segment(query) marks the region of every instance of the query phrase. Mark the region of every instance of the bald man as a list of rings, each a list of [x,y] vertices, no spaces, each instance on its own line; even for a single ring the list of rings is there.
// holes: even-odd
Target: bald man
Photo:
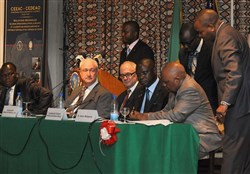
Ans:
[[[92,59],[88,58],[84,59],[80,62],[80,75],[83,82],[83,86],[81,86],[77,87],[67,99],[65,102],[65,108],[67,108],[67,114],[72,117],[74,117],[77,111],[77,109],[88,109],[97,110],[98,113],[100,117],[109,118],[110,116],[110,111],[111,109],[110,104],[112,100],[112,94],[102,87],[98,81],[97,77],[98,71],[98,65],[96,61]],[[84,96],[80,97],[82,93],[83,95]]]
[[[217,115],[225,119],[224,126],[225,124],[225,135],[223,141],[223,153],[222,174],[243,174],[250,173],[250,137],[249,139],[250,131],[250,78],[250,51],[246,39],[236,30],[229,25],[221,21],[215,11],[206,9],[201,11],[197,16],[194,25],[195,28],[199,33],[201,37],[209,39],[214,42],[211,62],[215,79],[217,83],[218,97],[220,104],[216,111]]]
[[[186,74],[184,67],[180,63],[172,62],[165,65],[162,71],[162,79],[164,87],[169,91],[169,99],[167,104],[161,111],[155,112],[151,112],[142,114],[136,113],[131,115],[131,119],[132,118],[143,120],[167,119],[173,122],[182,123],[192,124],[197,131],[199,135],[200,139],[200,145],[199,158],[206,156],[209,152],[215,150],[221,146],[221,135],[220,135],[214,119],[213,113],[207,97],[204,91],[196,81]]]

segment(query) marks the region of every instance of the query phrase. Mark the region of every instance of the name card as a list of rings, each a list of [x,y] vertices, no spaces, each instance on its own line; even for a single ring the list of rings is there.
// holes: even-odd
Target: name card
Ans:
[[[3,109],[2,116],[3,117],[16,117],[19,111],[19,107],[17,106],[15,106],[5,105]]]
[[[75,121],[78,122],[91,122],[98,118],[98,114],[97,110],[92,110],[78,109],[78,110]]]
[[[46,115],[45,120],[67,120],[66,110],[63,108],[48,108],[47,114]]]

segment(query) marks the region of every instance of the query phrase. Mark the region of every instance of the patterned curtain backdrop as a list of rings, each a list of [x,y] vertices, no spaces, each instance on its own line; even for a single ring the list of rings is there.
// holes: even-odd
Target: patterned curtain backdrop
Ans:
[[[66,67],[67,65],[66,75],[75,63],[75,57],[82,53],[92,56],[101,53],[105,53],[105,60],[101,65],[102,68],[117,77],[118,73],[118,68],[120,53],[124,46],[122,43],[122,25],[125,21],[132,20],[136,20],[139,24],[141,29],[140,34],[140,38],[151,46],[155,53],[155,58],[157,65],[157,72],[159,76],[163,64],[168,60],[167,56],[168,52],[172,18],[173,12],[173,6],[175,1],[171,0],[97,0],[64,0],[65,8],[65,29],[66,37],[65,42],[67,50],[66,59]],[[234,13],[235,26],[242,34],[246,34],[250,25],[249,4],[249,0],[238,0],[235,3],[235,15]],[[182,0],[183,14],[183,22],[193,22],[193,21],[197,12],[206,7],[206,0]],[[230,0],[217,0],[221,19],[226,22],[230,22],[231,2]]]

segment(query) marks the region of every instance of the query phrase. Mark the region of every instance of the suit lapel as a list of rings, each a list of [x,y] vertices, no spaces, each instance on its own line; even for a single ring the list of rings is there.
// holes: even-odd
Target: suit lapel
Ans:
[[[161,90],[160,85],[161,85],[160,81],[159,81],[153,93],[149,102],[149,103],[148,107],[144,109],[144,112],[148,112],[146,111],[151,110],[152,106],[154,106],[154,103],[158,103],[156,102],[159,97],[159,94],[161,94]]]
[[[95,100],[95,97],[100,87],[99,83],[97,84],[96,85],[91,91],[88,95],[84,100],[80,107],[81,108],[85,107],[86,105]]]

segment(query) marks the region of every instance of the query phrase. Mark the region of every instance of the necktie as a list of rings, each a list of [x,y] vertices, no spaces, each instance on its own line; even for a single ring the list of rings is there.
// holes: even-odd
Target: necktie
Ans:
[[[3,104],[8,105],[9,105],[10,93],[11,88],[8,89],[7,87],[5,90],[6,91],[5,94],[5,103]]]
[[[80,104],[82,103],[84,95],[85,95],[85,92],[87,88],[88,87],[84,86],[83,87],[79,95],[79,97],[76,103],[77,104],[71,105],[66,109],[66,112],[68,112],[70,117],[75,117],[76,112]]]
[[[197,63],[198,52],[196,50],[194,53],[190,53],[189,56],[188,61],[188,65],[190,72],[190,76],[194,78],[195,73],[196,69]]]
[[[125,96],[120,108],[120,110],[123,109],[126,104],[127,101],[130,93],[131,92],[130,88],[128,91],[127,89],[127,92],[126,96]]]
[[[127,56],[128,56],[131,50],[128,46],[127,51]]]
[[[85,92],[87,88],[88,87],[84,86],[81,91],[79,97],[79,98],[76,104],[78,106],[82,103],[84,95],[85,95]]]
[[[144,112],[149,105],[150,99],[150,91],[147,87],[145,93],[146,91],[146,98],[144,108]]]

